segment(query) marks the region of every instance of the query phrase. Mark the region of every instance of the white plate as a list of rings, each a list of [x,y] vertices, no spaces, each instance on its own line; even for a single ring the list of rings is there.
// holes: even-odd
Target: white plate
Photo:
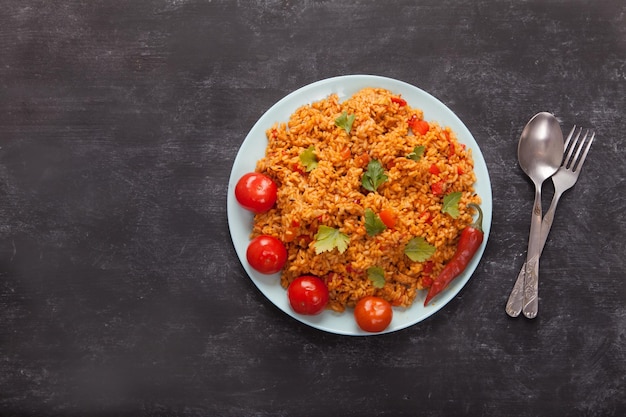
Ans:
[[[247,135],[235,159],[229,182],[227,201],[227,209],[230,232],[237,254],[244,268],[253,282],[268,299],[287,314],[304,323],[320,330],[343,335],[369,335],[393,332],[418,323],[443,308],[467,283],[482,257],[489,235],[492,217],[492,196],[490,180],[486,164],[478,145],[470,132],[458,117],[440,101],[424,91],[404,82],[384,77],[367,75],[349,75],[322,80],[303,87],[291,93],[276,103],[260,118]],[[393,320],[388,328],[382,333],[368,333],[358,329],[350,309],[343,313],[325,311],[319,316],[305,316],[294,313],[288,302],[286,291],[280,284],[279,274],[271,275],[264,275],[257,272],[249,266],[246,260],[246,252],[252,227],[253,215],[238,205],[234,195],[234,188],[239,178],[246,173],[255,170],[257,160],[264,156],[267,143],[265,131],[277,122],[287,122],[291,114],[302,105],[321,100],[333,93],[337,93],[341,102],[365,87],[384,88],[402,96],[411,107],[423,109],[425,120],[438,122],[442,127],[450,127],[456,134],[459,142],[472,149],[476,176],[475,190],[482,200],[484,240],[476,255],[472,260],[462,275],[457,278],[427,307],[423,306],[425,291],[418,295],[410,309],[394,308]]]

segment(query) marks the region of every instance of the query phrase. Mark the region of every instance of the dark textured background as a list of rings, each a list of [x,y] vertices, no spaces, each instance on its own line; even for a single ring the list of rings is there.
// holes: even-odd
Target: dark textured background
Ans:
[[[160,1],[3,1],[0,10],[0,416],[173,416],[457,416],[617,416],[626,414],[625,160],[626,6],[623,1],[307,1],[164,0]],[[262,296],[247,277],[232,247],[227,224],[226,198],[229,173],[240,144],[256,120],[281,97],[305,84],[332,76],[358,73],[382,75],[409,82],[435,95],[460,116],[478,141],[490,170],[495,201],[491,237],[475,276],[460,294],[438,314],[410,328],[384,336],[357,338],[322,333],[287,317]],[[525,254],[533,188],[517,165],[516,146],[522,127],[534,113],[545,110],[556,113],[566,132],[573,123],[595,128],[598,135],[578,184],[564,196],[542,260],[539,317],[533,321],[506,317],[503,308]]]

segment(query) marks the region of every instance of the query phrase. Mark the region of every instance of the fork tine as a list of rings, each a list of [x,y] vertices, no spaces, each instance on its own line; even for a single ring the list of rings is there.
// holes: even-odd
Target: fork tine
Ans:
[[[592,143],[593,143],[595,136],[595,132],[593,132],[590,138],[585,145],[584,150],[581,157],[578,159],[579,154],[588,135],[589,131],[587,131],[576,153],[575,157],[577,161],[573,169],[574,172],[578,172],[582,167]]]
[[[572,138],[574,132],[576,128],[576,124],[575,126],[574,124],[566,139],[564,143],[564,151],[563,160],[561,164],[563,166],[565,166],[567,162],[568,158],[567,156],[566,158],[566,153],[568,149],[569,144]]]
[[[576,159],[572,160],[571,158],[577,143],[582,131],[582,126],[573,140],[574,141],[570,143],[570,138],[569,136],[567,142],[569,146],[569,149],[567,150],[567,154],[564,159],[562,164],[565,168],[569,169],[570,168],[572,163]],[[575,128],[571,131],[573,132]]]
[[[576,129],[576,125],[573,125],[572,129],[571,130],[568,135],[564,144],[564,149],[567,150],[569,144],[575,130]]]
[[[571,164],[571,167],[570,167],[572,171],[575,171],[575,167],[576,165],[581,152],[581,150],[584,146],[586,141],[589,134],[589,131],[587,130],[581,141],[577,145],[574,156],[573,156]]]

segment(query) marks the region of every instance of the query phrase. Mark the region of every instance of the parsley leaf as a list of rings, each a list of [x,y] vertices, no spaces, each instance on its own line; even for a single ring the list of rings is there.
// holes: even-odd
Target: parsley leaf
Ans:
[[[299,155],[299,159],[302,164],[306,169],[306,172],[309,172],[318,167],[318,162],[317,157],[315,153],[315,148],[312,144],[304,151]]]
[[[431,245],[422,237],[415,237],[409,241],[405,247],[404,252],[412,261],[419,262],[423,262],[427,260],[434,254],[436,249],[435,246]]]
[[[454,219],[458,218],[459,214],[459,202],[461,198],[462,194],[461,192],[452,192],[443,197],[443,201],[442,212],[447,213]]]
[[[381,267],[375,266],[367,269],[367,274],[368,278],[372,281],[374,288],[383,288],[385,284],[385,272]]]
[[[368,236],[374,236],[379,233],[380,233],[386,229],[386,226],[377,214],[376,214],[368,207],[365,211],[365,226]]]
[[[354,114],[348,115],[346,111],[343,111],[341,115],[335,119],[335,125],[338,127],[342,128],[349,134],[351,130],[352,126],[353,123],[355,119],[355,115]]]
[[[342,233],[337,229],[324,225],[320,225],[317,233],[315,237],[314,247],[317,255],[325,251],[331,251],[336,247],[341,254],[346,250],[350,239],[346,234]]]
[[[384,171],[381,163],[377,160],[373,160],[368,163],[367,170],[363,175],[362,180],[362,184],[364,188],[370,191],[376,191],[378,187],[388,179],[388,176],[384,174]]]
[[[414,151],[407,155],[407,159],[408,158],[414,161],[419,161],[423,155],[425,150],[425,147],[421,145],[414,147]]]

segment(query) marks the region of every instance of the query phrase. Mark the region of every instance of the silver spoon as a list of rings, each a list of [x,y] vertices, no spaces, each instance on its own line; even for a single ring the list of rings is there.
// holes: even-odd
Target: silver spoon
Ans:
[[[541,251],[540,233],[542,218],[541,195],[541,188],[544,181],[552,176],[558,169],[562,161],[564,146],[563,135],[558,121],[551,113],[541,112],[532,117],[523,130],[518,145],[518,159],[521,167],[535,185],[535,197],[532,214],[527,256],[523,292],[523,297],[511,297],[507,306],[507,313],[514,317],[518,316],[521,310],[527,318],[535,318],[538,310],[538,282],[539,258]]]

